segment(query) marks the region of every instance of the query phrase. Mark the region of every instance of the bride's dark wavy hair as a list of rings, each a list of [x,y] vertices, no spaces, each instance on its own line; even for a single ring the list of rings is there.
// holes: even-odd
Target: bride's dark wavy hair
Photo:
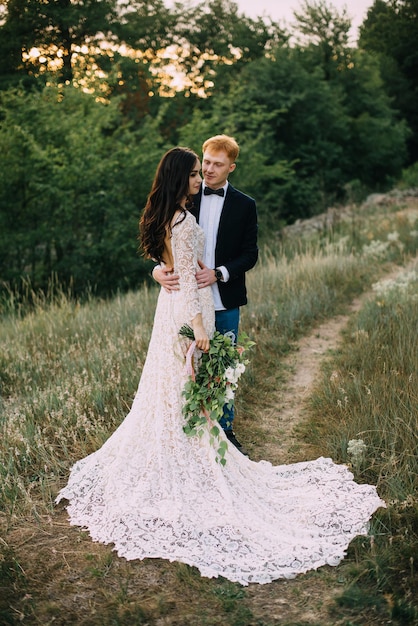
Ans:
[[[158,166],[150,192],[139,223],[140,233],[140,242],[143,253],[146,258],[151,258],[160,263],[162,258],[167,227],[171,224],[174,214],[180,210],[185,218],[186,212],[180,203],[185,196],[189,204],[191,201],[189,194],[189,176],[199,158],[190,148],[176,147],[168,151],[162,158]]]

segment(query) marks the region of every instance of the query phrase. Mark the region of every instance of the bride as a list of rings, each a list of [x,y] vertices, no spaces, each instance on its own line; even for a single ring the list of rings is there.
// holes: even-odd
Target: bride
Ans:
[[[284,466],[273,466],[267,461],[253,462],[231,445],[227,448],[224,466],[219,461],[207,426],[202,436],[187,436],[183,430],[183,388],[188,379],[186,356],[191,341],[179,335],[180,328],[187,323],[193,328],[197,348],[205,353],[214,332],[214,309],[210,287],[198,289],[195,276],[204,246],[204,233],[186,207],[201,185],[200,163],[196,154],[187,148],[174,148],[164,155],[158,167],[141,223],[142,245],[147,256],[176,271],[180,280],[180,290],[169,292],[160,290],[148,352],[132,408],[122,423],[101,448],[75,464],[71,469],[67,485],[59,492],[56,501],[66,499],[70,523],[87,529],[93,540],[112,545],[119,555],[127,559],[162,558],[196,566],[204,577],[221,576],[244,585],[252,582],[267,583],[279,578],[290,578],[325,564],[336,565],[343,559],[350,541],[356,536],[367,534],[369,519],[378,507],[385,506],[373,486],[356,484],[347,468],[325,458]],[[220,438],[226,438],[221,428]]]

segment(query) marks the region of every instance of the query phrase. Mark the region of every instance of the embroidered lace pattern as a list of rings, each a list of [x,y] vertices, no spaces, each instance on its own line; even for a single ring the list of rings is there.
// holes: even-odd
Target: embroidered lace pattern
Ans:
[[[216,460],[216,451],[206,432],[202,437],[188,437],[183,433],[182,400],[181,391],[186,380],[185,357],[188,342],[178,335],[179,328],[201,311],[209,333],[214,331],[214,314],[210,288],[197,290],[193,274],[203,250],[204,236],[191,215],[173,229],[172,247],[176,270],[180,276],[180,291],[168,294],[162,289],[160,293],[147,357],[134,401],[127,417],[101,448],[72,467],[67,485],[58,494],[57,500],[66,499],[71,523],[87,529],[93,540],[112,545],[119,555],[129,560],[157,557],[196,566],[205,577],[222,576],[245,585],[252,582],[267,583],[278,578],[289,578],[325,564],[336,565],[343,559],[350,541],[357,535],[367,534],[369,518],[379,506],[384,506],[373,486],[356,484],[348,469],[325,458],[286,466],[272,466],[268,461],[252,462],[229,443],[224,468]]]

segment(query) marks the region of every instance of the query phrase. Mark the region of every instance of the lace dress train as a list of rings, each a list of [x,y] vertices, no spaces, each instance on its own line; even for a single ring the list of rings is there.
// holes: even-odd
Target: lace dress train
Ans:
[[[197,290],[194,275],[198,258],[203,257],[204,233],[189,213],[186,218],[173,229],[172,247],[176,270],[180,277],[180,290],[169,294],[162,289],[159,295],[148,353],[132,408],[120,426],[100,449],[78,462],[72,467],[67,485],[58,493],[57,500],[66,499],[70,522],[88,530],[93,540],[113,545],[118,554],[127,559],[162,558],[195,566],[206,577],[222,576],[245,585],[252,582],[267,583],[278,578],[289,578],[325,564],[336,565],[343,559],[350,541],[356,536],[367,534],[370,517],[377,508],[384,505],[373,486],[356,484],[348,469],[326,458],[283,466],[272,466],[268,461],[252,462],[229,443],[225,467],[219,464],[207,432],[201,437],[188,437],[183,433],[182,390],[187,378],[185,359],[188,342],[177,334],[182,325],[191,321],[198,311],[202,313],[206,327],[211,334],[214,330],[214,313],[210,288]]]

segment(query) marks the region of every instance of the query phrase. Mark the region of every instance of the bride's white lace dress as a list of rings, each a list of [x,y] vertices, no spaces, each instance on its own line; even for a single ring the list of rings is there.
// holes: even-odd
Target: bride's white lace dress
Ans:
[[[159,296],[152,335],[138,390],[130,412],[116,431],[99,450],[79,461],[72,467],[68,483],[58,494],[57,500],[66,499],[71,523],[87,529],[94,540],[113,545],[118,554],[127,559],[162,558],[195,566],[207,577],[222,576],[245,585],[251,582],[266,583],[278,578],[289,578],[325,564],[337,565],[344,556],[349,543],[356,535],[368,533],[368,521],[377,508],[384,505],[373,486],[356,484],[347,468],[326,458],[284,466],[272,466],[268,461],[252,462],[229,443],[224,467],[216,461],[216,450],[205,433],[202,437],[188,437],[183,433],[182,389],[186,380],[185,353],[189,342],[178,335],[179,329],[201,311],[209,332],[214,331],[214,315],[210,288],[197,290],[194,275],[197,259],[202,257],[205,236],[193,217],[187,212],[186,220],[173,228],[172,246],[176,269],[180,276],[180,291],[169,294],[162,289]]]

